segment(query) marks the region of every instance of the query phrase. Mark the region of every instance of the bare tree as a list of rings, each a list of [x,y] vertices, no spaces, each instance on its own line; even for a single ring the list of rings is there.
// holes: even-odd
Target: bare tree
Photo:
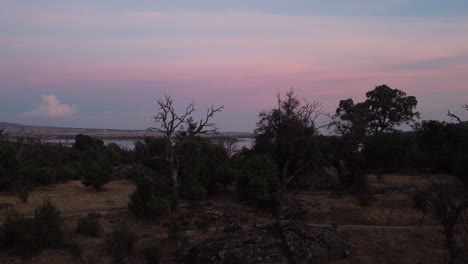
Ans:
[[[157,103],[159,110],[156,115],[153,116],[155,123],[160,126],[147,128],[149,131],[153,130],[162,133],[164,138],[163,155],[156,157],[166,161],[169,167],[171,180],[172,180],[175,192],[178,193],[178,172],[180,167],[183,166],[183,160],[188,151],[179,149],[178,147],[181,143],[189,141],[199,134],[212,133],[217,133],[217,127],[211,120],[216,112],[220,112],[223,108],[223,106],[217,107],[212,106],[207,109],[205,117],[197,121],[195,121],[192,115],[195,111],[194,103],[190,103],[181,114],[177,113],[173,105],[174,101],[169,95],[164,94],[164,98],[157,99]]]
[[[427,204],[432,210],[444,228],[447,247],[449,251],[449,264],[455,263],[456,258],[459,256],[460,250],[457,246],[454,234],[455,234],[455,228],[467,207],[468,209],[468,201],[464,194],[463,189],[456,187],[462,184],[456,184],[448,179],[435,178],[437,179],[430,179],[432,186],[432,192],[428,199]]]
[[[278,107],[268,111],[264,111],[259,114],[260,119],[255,130],[256,136],[255,148],[257,148],[273,146],[272,154],[275,158],[280,168],[280,184],[281,188],[278,200],[277,221],[281,220],[285,193],[288,185],[293,179],[311,165],[312,161],[310,156],[312,141],[312,137],[317,133],[316,120],[322,113],[322,103],[315,101],[299,100],[294,94],[294,90],[292,89],[286,93],[286,98],[281,98],[280,94],[277,95]]]
[[[458,123],[463,124],[465,123],[456,115],[450,112],[450,110],[448,110],[447,116],[449,116],[452,120],[456,120]],[[461,107],[468,111],[468,104],[465,104],[465,105]]]

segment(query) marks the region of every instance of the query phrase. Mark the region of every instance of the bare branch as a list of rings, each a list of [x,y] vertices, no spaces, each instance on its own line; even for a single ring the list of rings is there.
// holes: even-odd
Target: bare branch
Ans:
[[[447,116],[451,117],[452,119],[453,120],[457,120],[460,124],[464,124],[463,123],[460,118],[456,115],[452,113],[448,110]]]

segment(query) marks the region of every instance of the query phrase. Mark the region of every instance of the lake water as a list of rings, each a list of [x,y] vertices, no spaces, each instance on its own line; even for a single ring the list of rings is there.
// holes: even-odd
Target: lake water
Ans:
[[[126,149],[132,150],[134,149],[134,145],[137,140],[129,139],[104,139],[104,144],[109,145],[107,144],[114,143]],[[254,138],[236,138],[237,141],[234,144],[236,150],[240,150],[243,146],[244,147],[251,149],[254,143]],[[74,139],[70,139],[66,140],[64,139],[50,139],[48,140],[44,140],[44,142],[55,143],[61,143],[70,146],[74,144]]]

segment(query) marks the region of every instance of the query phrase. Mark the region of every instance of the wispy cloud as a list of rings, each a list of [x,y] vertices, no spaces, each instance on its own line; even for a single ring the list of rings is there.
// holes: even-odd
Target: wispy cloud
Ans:
[[[52,118],[59,117],[70,117],[78,111],[77,107],[73,105],[61,104],[55,95],[52,94],[48,95],[42,95],[42,104],[37,108],[32,111],[23,113],[20,115],[27,117],[48,117]]]

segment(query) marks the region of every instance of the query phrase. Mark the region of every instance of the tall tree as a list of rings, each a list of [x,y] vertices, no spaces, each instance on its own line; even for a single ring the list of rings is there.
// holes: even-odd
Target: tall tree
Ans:
[[[174,107],[174,102],[172,98],[165,94],[163,98],[158,99],[157,103],[159,110],[155,116],[153,116],[155,123],[160,126],[148,128],[150,130],[154,130],[163,134],[163,142],[162,155],[153,158],[159,158],[164,160],[168,165],[170,172],[170,177],[172,181],[175,193],[178,194],[178,174],[179,170],[183,164],[185,155],[189,152],[178,146],[184,146],[186,142],[191,141],[197,135],[211,132],[212,133],[217,133],[217,127],[211,120],[215,114],[223,109],[223,106],[217,107],[212,106],[207,109],[206,116],[198,121],[196,121],[191,115],[196,111],[193,103],[189,104],[181,114],[177,113]]]
[[[281,187],[279,197],[279,201],[277,213],[277,219],[280,220],[282,215],[283,202],[287,186],[295,177],[311,165],[312,161],[309,154],[313,149],[313,137],[317,132],[316,119],[322,112],[322,104],[316,101],[299,100],[295,95],[292,88],[286,94],[284,99],[278,93],[278,107],[268,111],[264,111],[259,114],[259,120],[255,131],[256,135],[256,140],[254,148],[271,154],[278,165],[280,170],[279,177]]]
[[[339,105],[333,118],[333,124],[341,135],[352,135],[361,137],[379,135],[379,134],[398,131],[397,127],[404,124],[410,124],[415,118],[419,118],[420,114],[416,111],[417,99],[413,96],[407,96],[406,93],[398,89],[393,89],[385,85],[379,85],[373,90],[366,93],[366,101],[355,104],[352,99],[341,100]]]
[[[398,127],[404,124],[410,124],[415,118],[419,118],[420,114],[416,111],[417,99],[413,96],[407,96],[406,93],[398,89],[393,89],[386,85],[379,85],[373,90],[366,93],[366,100],[363,102],[356,103],[351,99],[341,100],[332,119],[331,125],[342,138],[345,149],[349,149],[351,153],[355,153],[363,147],[365,148],[367,155],[370,159],[370,163],[377,171],[380,180],[382,173],[381,168],[383,163],[382,159],[383,151],[379,147],[377,141],[381,135],[399,132]],[[359,162],[356,161],[356,155],[349,155],[348,161],[352,167],[356,167],[356,171],[361,171]]]

